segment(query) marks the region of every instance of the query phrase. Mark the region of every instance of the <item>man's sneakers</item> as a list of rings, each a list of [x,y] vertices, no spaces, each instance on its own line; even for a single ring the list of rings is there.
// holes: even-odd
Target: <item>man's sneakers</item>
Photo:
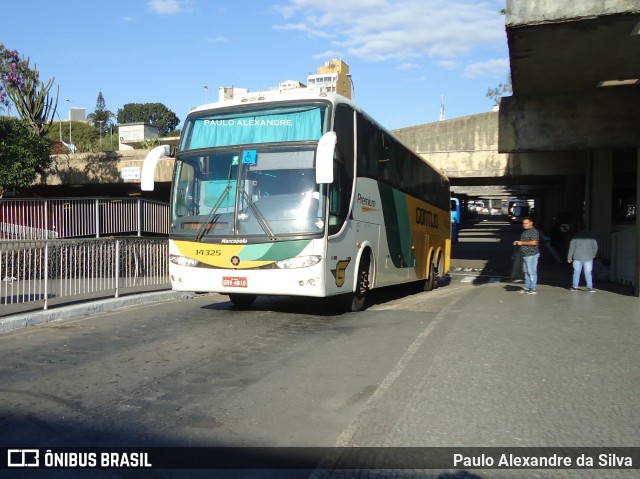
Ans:
[[[526,294],[537,294],[535,289],[521,289],[517,291],[519,292],[517,293]]]
[[[575,287],[572,287],[568,289],[573,292],[578,291],[579,291],[579,289]]]
[[[591,288],[590,287],[587,291],[590,293],[595,293],[596,291],[595,289]]]

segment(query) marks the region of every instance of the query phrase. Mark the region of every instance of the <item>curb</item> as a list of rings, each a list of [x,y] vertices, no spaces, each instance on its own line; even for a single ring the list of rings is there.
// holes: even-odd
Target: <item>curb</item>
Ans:
[[[151,303],[181,299],[188,299],[196,295],[193,293],[189,293],[173,291],[160,291],[147,293],[130,295],[118,298],[111,298],[68,306],[59,307],[51,310],[41,311],[33,311],[6,317],[0,319],[0,334],[24,328],[54,321],[110,311],[121,308]]]

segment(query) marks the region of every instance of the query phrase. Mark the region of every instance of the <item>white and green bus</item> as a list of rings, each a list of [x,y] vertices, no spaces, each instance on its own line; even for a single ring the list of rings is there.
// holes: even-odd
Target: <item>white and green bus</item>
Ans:
[[[174,290],[225,293],[236,306],[249,307],[258,295],[285,295],[315,297],[339,296],[349,311],[362,310],[369,289],[402,283],[415,283],[424,290],[431,290],[449,271],[451,243],[450,195],[448,179],[395,138],[349,100],[336,94],[302,92],[269,96],[250,95],[243,98],[205,105],[191,110],[185,122],[176,156],[171,196],[170,275]],[[145,162],[156,163],[162,147],[152,151]]]

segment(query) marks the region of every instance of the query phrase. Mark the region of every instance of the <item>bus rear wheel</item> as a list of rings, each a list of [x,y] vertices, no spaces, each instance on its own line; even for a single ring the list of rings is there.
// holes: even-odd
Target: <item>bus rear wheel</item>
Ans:
[[[246,294],[229,294],[229,298],[233,305],[239,308],[246,308],[251,306],[255,301],[257,297],[256,295]]]
[[[444,279],[445,277],[443,273],[444,271],[444,258],[442,253],[438,257],[437,266],[435,267],[434,278],[434,289],[444,285]]]
[[[433,290],[436,283],[436,272],[433,263],[430,263],[429,275],[427,279],[421,280],[419,284],[420,284],[419,290],[426,292]]]

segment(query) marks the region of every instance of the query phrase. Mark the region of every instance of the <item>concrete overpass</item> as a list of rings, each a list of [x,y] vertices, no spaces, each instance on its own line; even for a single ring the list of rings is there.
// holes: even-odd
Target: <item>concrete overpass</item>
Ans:
[[[540,154],[533,152],[524,154],[499,152],[499,112],[489,112],[476,115],[395,130],[394,134],[419,154],[444,172],[450,178],[453,194],[484,198],[538,197],[545,192],[555,192],[552,203],[564,208],[565,198],[564,192],[573,180],[582,173],[584,154],[580,152],[547,152]]]
[[[169,201],[170,187],[174,163],[173,159],[161,159],[157,165],[155,178],[157,182],[157,187],[154,192],[140,192],[140,177],[143,163],[148,151],[144,149],[111,152],[71,154],[57,155],[49,169],[43,174],[38,176],[31,187],[20,191],[18,196],[23,197],[39,196],[43,197],[88,196],[142,196],[163,201]]]
[[[565,155],[569,157],[582,156],[582,168],[575,171],[581,180],[567,191],[567,206],[576,218],[582,216],[589,227],[607,237],[625,237],[624,245],[610,253],[611,260],[630,265],[637,296],[640,276],[640,224],[637,220],[637,195],[640,183],[640,62],[640,3],[636,0],[578,0],[571,2],[558,2],[554,0],[508,0],[506,22],[514,96],[503,99],[500,110],[499,131],[499,151],[513,155]]]
[[[637,296],[640,276],[640,225],[636,219],[637,195],[640,185],[640,62],[640,3],[636,0],[578,0],[571,2],[552,0],[507,0],[506,27],[510,59],[513,96],[503,98],[498,115],[488,114],[398,130],[396,135],[450,175],[453,191],[480,196],[500,195],[529,196],[535,197],[539,223],[546,226],[559,212],[568,212],[575,223],[583,219],[591,230],[597,232],[605,258],[610,259],[613,267],[627,268],[628,281],[634,284]]]

